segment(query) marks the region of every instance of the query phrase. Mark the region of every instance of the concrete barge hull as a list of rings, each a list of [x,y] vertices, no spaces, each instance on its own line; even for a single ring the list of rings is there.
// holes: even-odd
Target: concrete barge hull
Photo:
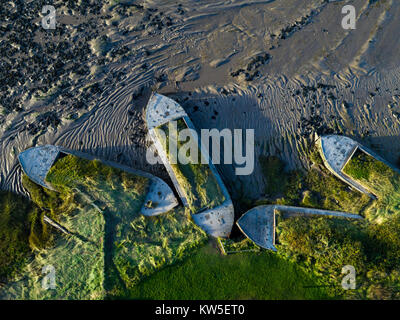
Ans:
[[[366,194],[376,200],[376,195],[344,173],[343,174],[343,169],[358,149],[378,160],[382,162],[400,174],[400,170],[392,165],[368,148],[362,145],[349,137],[337,135],[326,135],[320,137],[317,141],[317,145],[323,161],[328,170],[341,180],[360,192]]]
[[[19,154],[18,159],[25,174],[35,183],[51,190],[56,191],[45,179],[48,172],[61,154],[70,154],[88,160],[93,160],[97,159],[95,156],[77,151],[69,150],[59,146],[47,145],[28,149]],[[179,204],[172,190],[163,180],[148,173],[125,166],[115,162],[104,160],[100,160],[103,164],[137,175],[149,178],[151,182],[146,196],[145,201],[140,213],[146,216],[155,216],[171,210]],[[148,205],[150,203],[157,203],[157,207],[152,207]]]
[[[277,212],[282,212],[285,219],[302,216],[304,217],[321,216],[342,218],[355,219],[362,219],[362,216],[344,212],[324,210],[319,209],[298,207],[279,205],[262,205],[251,209],[244,214],[242,216],[237,222],[237,225],[244,235],[257,245],[268,250],[277,251],[276,246],[275,248],[276,216]]]
[[[153,142],[158,154],[166,168],[177,191],[184,206],[188,206],[188,201],[182,188],[169,162],[167,154],[156,134],[156,128],[168,122],[182,118],[190,129],[195,130],[194,126],[187,114],[181,106],[173,100],[157,93],[153,93],[148,102],[146,112],[146,120],[148,127],[150,136]],[[215,237],[227,237],[230,235],[234,221],[234,208],[229,194],[217,170],[211,161],[207,150],[201,145],[199,149],[204,159],[208,159],[208,164],[220,187],[226,200],[219,206],[199,212],[192,213],[193,220],[199,226],[208,234]]]

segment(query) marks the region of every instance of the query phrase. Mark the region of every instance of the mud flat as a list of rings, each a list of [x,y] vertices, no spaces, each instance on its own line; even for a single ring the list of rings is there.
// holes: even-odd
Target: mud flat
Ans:
[[[57,29],[52,31],[42,29],[37,13],[41,10],[36,2],[6,1],[1,8],[2,24],[0,75],[1,92],[0,97],[0,188],[25,193],[21,183],[17,155],[29,147],[51,144],[82,152],[152,173],[167,180],[168,174],[162,165],[151,165],[145,159],[146,150],[152,143],[147,134],[144,111],[151,90],[167,94],[181,104],[198,129],[206,128],[255,129],[255,155],[278,155],[285,159],[290,168],[309,165],[304,152],[306,141],[313,139],[313,134],[335,133],[350,136],[376,151],[392,163],[396,162],[400,150],[399,101],[400,97],[399,42],[392,40],[399,38],[400,4],[396,1],[353,1],[357,14],[357,30],[343,30],[341,25],[343,1],[329,2],[320,0],[304,1],[202,1],[184,0],[179,6],[171,1],[145,1],[117,3],[94,1],[90,4],[54,1],[59,14]],[[218,169],[233,199],[244,195],[250,198],[262,197],[266,181],[262,178],[260,165],[256,161],[253,175],[237,177],[233,165],[219,165]],[[18,18],[9,23],[18,10]]]

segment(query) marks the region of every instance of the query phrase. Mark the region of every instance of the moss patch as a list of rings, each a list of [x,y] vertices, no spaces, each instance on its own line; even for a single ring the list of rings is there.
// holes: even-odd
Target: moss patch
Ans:
[[[368,219],[381,221],[391,215],[397,214],[400,210],[400,174],[384,163],[378,160],[358,149],[356,152],[343,169],[344,173],[359,183],[378,197],[378,201],[374,202],[366,211]]]
[[[37,210],[29,200],[24,197],[16,195],[10,192],[1,191],[0,194],[0,283],[15,276],[23,267],[31,254],[31,249],[29,245],[29,236],[31,232],[31,221],[37,214]]]
[[[186,299],[190,300],[203,299],[219,299],[223,300],[240,299],[326,299],[333,298],[327,294],[324,288],[314,287],[319,285],[318,278],[304,271],[295,264],[285,260],[275,254],[269,252],[233,254],[226,256],[220,254],[209,244],[192,256],[175,266],[166,268],[134,287],[125,298],[142,299]]]
[[[344,219],[321,217],[297,217],[280,221],[277,227],[278,241],[277,247],[280,254],[302,265],[307,269],[314,272],[323,278],[331,293],[349,298],[364,299],[400,299],[400,268],[398,262],[400,258],[400,217],[391,218],[381,225],[373,224],[366,220],[357,221]],[[340,285],[344,275],[340,272],[345,265],[355,266],[356,274],[356,290],[344,291]]]
[[[196,213],[203,209],[209,208],[213,208],[221,204],[225,201],[225,197],[217,181],[208,164],[203,164],[201,153],[199,147],[197,155],[190,154],[189,149],[186,155],[190,162],[186,164],[179,163],[179,159],[172,159],[172,155],[170,153],[169,138],[170,134],[178,138],[180,131],[188,128],[182,118],[175,121],[177,127],[172,126],[172,122],[164,124],[157,128],[156,132],[166,152],[172,168],[179,183],[182,188],[192,213]],[[178,152],[186,142],[178,141],[176,143]],[[164,132],[165,136],[159,133],[160,131]]]
[[[299,206],[316,208],[330,210],[335,210],[358,214],[363,211],[370,202],[370,197],[351,190],[347,185],[335,177],[325,168],[321,166],[316,153],[312,153],[317,160],[315,164],[310,170],[306,171],[295,170],[286,172],[281,170],[286,166],[279,158],[274,157],[270,161],[266,162],[265,157],[260,159],[265,171],[280,172],[279,176],[274,174],[272,175],[277,177],[271,180],[271,174],[265,176],[269,190],[276,190],[269,194],[267,199],[257,202],[257,204],[277,204]],[[270,164],[266,167],[266,163]]]

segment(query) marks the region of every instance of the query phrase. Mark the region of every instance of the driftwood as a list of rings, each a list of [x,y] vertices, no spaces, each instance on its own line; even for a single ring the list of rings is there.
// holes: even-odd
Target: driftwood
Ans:
[[[62,226],[56,222],[45,215],[44,214],[43,220],[50,225],[54,227],[63,233],[68,235],[72,235],[72,233],[70,232]]]

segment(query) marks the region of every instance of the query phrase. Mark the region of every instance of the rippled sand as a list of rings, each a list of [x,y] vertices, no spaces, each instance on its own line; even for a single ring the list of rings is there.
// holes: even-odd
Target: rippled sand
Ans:
[[[76,66],[63,68],[52,84],[55,89],[39,99],[29,94],[29,87],[38,83],[46,71],[35,66],[39,80],[27,79],[25,84],[12,86],[19,93],[22,110],[0,114],[0,188],[24,192],[20,183],[21,171],[17,164],[17,154],[28,147],[45,144],[54,144],[92,154],[150,172],[168,180],[168,176],[162,165],[151,165],[146,162],[145,151],[150,146],[143,111],[152,90],[168,95],[181,103],[198,129],[207,128],[255,129],[256,158],[261,154],[282,156],[291,168],[308,165],[303,149],[307,141],[311,141],[315,133],[333,132],[348,135],[362,142],[394,163],[399,157],[400,83],[400,2],[393,0],[372,1],[362,0],[352,1],[357,10],[357,30],[343,30],[341,26],[341,8],[347,1],[328,2],[323,0],[219,1],[209,0],[203,1],[185,0],[180,7],[173,1],[123,1],[125,8],[104,4],[98,14],[82,14],[55,6],[59,15],[59,28],[65,28],[65,35],[58,36],[82,52],[85,47],[89,51],[74,59]],[[247,176],[235,176],[233,164],[217,166],[233,196],[242,191],[254,198],[262,196],[265,184],[257,160],[254,174]],[[39,29],[36,33],[37,41],[44,43],[44,33],[51,32]],[[79,65],[86,66],[86,71],[74,72]],[[87,21],[92,22],[92,26],[78,27]],[[11,32],[3,32],[3,40]],[[93,39],[85,43],[85,35]],[[140,4],[144,7],[128,5]]]

